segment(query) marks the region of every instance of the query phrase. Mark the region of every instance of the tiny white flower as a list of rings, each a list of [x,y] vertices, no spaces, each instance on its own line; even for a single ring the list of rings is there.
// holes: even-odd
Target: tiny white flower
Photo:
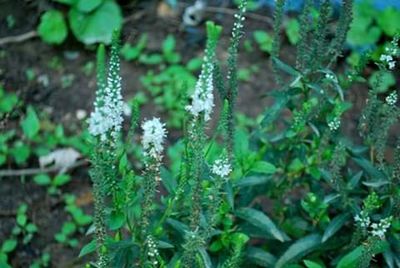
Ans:
[[[336,117],[332,120],[333,121],[328,122],[328,126],[331,131],[335,131],[338,130],[341,124],[340,118]]]
[[[228,159],[224,158],[223,159],[219,159],[215,161],[212,167],[212,173],[223,178],[227,178],[232,171],[231,165],[229,164]]]
[[[387,96],[385,100],[388,105],[393,106],[397,103],[398,97],[397,93],[398,92],[394,91],[392,92]]]
[[[159,160],[162,158],[163,145],[167,132],[165,129],[165,124],[161,122],[159,118],[152,118],[154,119],[145,121],[142,125],[143,133],[142,141],[142,145],[144,149],[144,154]]]

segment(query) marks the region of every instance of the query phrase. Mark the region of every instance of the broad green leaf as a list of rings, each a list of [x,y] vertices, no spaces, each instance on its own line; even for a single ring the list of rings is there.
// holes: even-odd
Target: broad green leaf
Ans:
[[[86,44],[92,44],[98,42],[110,43],[111,41],[112,34],[115,29],[120,29],[122,25],[122,16],[120,8],[116,2],[112,0],[106,0],[96,9],[90,13],[86,13],[82,12],[75,8],[72,8],[68,14],[71,28],[76,38],[80,41]]]
[[[359,262],[363,256],[363,246],[359,246],[349,253],[342,257],[337,266],[337,268],[351,268],[358,267]],[[389,243],[385,240],[379,240],[378,242],[377,240],[378,245],[374,245],[375,252],[372,252],[374,255],[379,254],[385,251],[389,248]]]
[[[300,40],[301,36],[300,35],[300,24],[298,20],[296,19],[292,19],[288,20],[285,30],[290,43],[293,45],[297,44]]]
[[[53,185],[56,186],[61,186],[67,183],[71,180],[71,177],[69,175],[65,174],[59,174],[61,175],[57,175],[53,180]]]
[[[116,230],[122,227],[125,223],[125,217],[124,213],[116,211],[113,211],[110,216],[109,221],[109,226],[111,230]]]
[[[400,10],[396,9],[393,7],[388,7],[377,15],[376,18],[377,23],[386,35],[392,37],[399,33],[400,29],[399,20],[400,22]]]
[[[24,135],[29,139],[31,139],[35,137],[38,133],[40,129],[40,123],[36,113],[33,107],[32,106],[28,106],[25,118],[24,119],[21,123],[21,125]]]
[[[101,3],[102,5],[103,0],[77,0],[75,7],[80,11],[85,12],[87,13],[92,11],[97,8]]]
[[[46,174],[39,174],[37,175],[33,178],[33,179],[35,183],[42,186],[46,185],[50,185],[51,184],[51,180],[49,176]]]
[[[350,217],[350,214],[346,213],[336,216],[332,221],[331,221],[325,230],[325,231],[322,238],[322,243],[324,243],[326,241],[335,234],[336,234],[336,232],[340,230],[340,229],[346,222]]]
[[[368,81],[370,86],[374,88],[377,83],[377,81],[379,81],[378,86],[376,90],[381,93],[386,92],[388,89],[396,84],[396,80],[393,74],[389,71],[380,70],[382,71],[377,71],[373,72]]]
[[[1,252],[5,253],[9,253],[13,251],[14,251],[17,246],[17,240],[15,239],[9,239],[5,241],[4,241],[1,248]]]
[[[25,226],[27,222],[27,220],[28,220],[26,215],[24,214],[18,214],[16,218],[17,224],[21,226]]]
[[[9,93],[3,96],[0,96],[0,114],[2,113],[6,113],[11,112],[13,108],[17,105],[18,101],[18,99],[17,95],[12,93]]]
[[[43,41],[49,44],[60,44],[66,39],[68,32],[67,26],[63,15],[60,11],[56,10],[49,10],[42,15],[40,21],[37,31],[39,36],[41,37]]]
[[[16,145],[12,148],[11,147],[10,152],[14,159],[17,164],[22,164],[26,162],[30,155],[31,151],[30,152],[30,148],[28,145],[21,143],[23,142],[18,141]]]
[[[269,53],[271,53],[273,48],[273,40],[272,36],[268,33],[264,31],[260,30],[257,30],[253,32],[253,35],[255,40],[258,44],[260,48],[260,50]]]
[[[251,168],[252,173],[253,172],[267,174],[272,174],[276,172],[276,167],[272,164],[268,162],[264,161],[257,161],[256,164],[255,162]]]
[[[67,236],[68,236],[72,234],[76,231],[76,225],[72,222],[65,222],[62,227],[62,233]]]
[[[276,262],[276,257],[269,253],[259,248],[254,247],[250,247],[245,253],[246,259],[255,264],[262,267],[274,267],[274,266]]]
[[[249,208],[241,208],[236,211],[236,215],[246,221],[259,228],[263,231],[271,235],[276,239],[282,242],[284,242],[290,240],[285,233],[284,233],[280,230],[278,228],[269,217],[262,212],[255,209]]]
[[[288,264],[296,261],[300,259],[314,250],[321,244],[321,236],[318,234],[312,234],[300,239],[291,245],[283,254],[278,260],[276,264],[275,268],[281,268]]]

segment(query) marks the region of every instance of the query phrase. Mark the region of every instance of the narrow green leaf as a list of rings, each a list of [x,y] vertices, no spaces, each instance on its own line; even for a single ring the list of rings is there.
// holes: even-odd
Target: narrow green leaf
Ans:
[[[259,266],[264,267],[274,267],[274,266],[276,262],[276,257],[269,253],[259,248],[251,247],[246,251],[245,257],[249,260],[249,261]]]
[[[246,177],[242,178],[234,184],[234,187],[241,188],[248,187],[265,184],[271,180],[271,177],[269,176],[249,176],[251,177]]]
[[[92,241],[85,245],[81,250],[79,254],[78,258],[80,258],[95,251],[96,249],[96,242],[97,241],[93,240]]]
[[[349,213],[345,213],[337,216],[331,221],[325,230],[325,231],[322,238],[322,243],[324,243],[326,241],[335,234],[336,234],[336,232],[340,230],[340,229],[346,222],[350,217],[350,215]]]
[[[246,221],[266,232],[273,236],[276,239],[282,242],[284,242],[290,240],[285,233],[284,233],[280,230],[278,228],[269,217],[262,212],[255,209],[249,208],[241,208],[236,211],[236,215]]]
[[[285,266],[285,265],[298,260],[304,256],[308,254],[317,248],[321,243],[321,236],[318,234],[312,234],[300,239],[291,245],[283,254],[278,260],[276,264],[275,268],[280,268]]]

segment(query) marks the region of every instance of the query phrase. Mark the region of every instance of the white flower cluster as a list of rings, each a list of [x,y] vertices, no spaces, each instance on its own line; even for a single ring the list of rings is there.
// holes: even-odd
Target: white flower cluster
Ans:
[[[366,228],[368,228],[371,222],[371,221],[368,215],[365,211],[361,211],[361,213],[360,214],[355,216],[354,218],[355,222],[359,223],[361,227]]]
[[[164,139],[166,136],[167,132],[165,129],[165,124],[161,122],[159,118],[154,118],[151,120],[147,120],[142,124],[143,134],[142,141],[142,145],[144,149],[144,153],[145,155],[156,159],[161,160],[162,156],[163,147]]]
[[[194,92],[192,95],[192,103],[185,108],[195,117],[198,117],[200,113],[204,113],[204,120],[206,121],[210,120],[211,113],[214,106],[213,83],[213,64],[205,57],[204,61],[204,65],[202,69],[201,73],[197,81]]]
[[[386,231],[390,228],[392,219],[392,216],[385,218],[380,220],[379,223],[372,223],[371,225],[371,220],[367,213],[365,211],[361,211],[361,213],[360,214],[355,216],[354,218],[355,222],[359,223],[362,228],[366,229],[370,228],[369,233],[373,236],[379,237],[379,238],[383,239],[385,236]]]
[[[371,227],[371,232],[370,230],[371,235],[378,237],[381,239],[384,239],[386,231],[388,230],[391,225],[392,218],[390,215],[390,217],[383,219],[381,219],[379,223],[372,223],[370,227]]]
[[[155,267],[158,263],[157,259],[156,259],[159,254],[156,244],[151,236],[148,236],[146,240],[146,241],[148,248],[148,257],[149,257],[153,260],[152,262]]]
[[[244,15],[242,14],[246,12],[246,9],[247,1],[243,1],[241,5],[239,7],[240,13],[234,15],[234,17],[236,20],[236,21],[233,26],[232,35],[233,38],[240,37],[241,33],[241,29],[243,28],[243,23],[245,19]]]
[[[121,90],[121,77],[118,75],[114,75],[109,77],[108,76],[107,85],[103,94],[99,94],[96,98],[95,105],[95,110],[91,114],[89,120],[89,131],[91,135],[95,136],[99,136],[102,141],[104,141],[107,139],[107,135],[110,134],[115,140],[122,127],[123,119],[123,111],[124,103],[122,99]],[[118,66],[113,67],[118,69]],[[119,63],[114,63],[116,65]]]
[[[388,96],[387,96],[385,100],[388,105],[393,106],[397,103],[398,97],[398,95],[396,91],[391,92]]]
[[[396,67],[395,66],[396,63],[393,58],[392,55],[382,54],[380,58],[380,61],[383,62],[388,65],[389,69],[392,70]]]
[[[394,38],[389,46],[385,48],[385,54],[382,54],[379,60],[385,64],[387,64],[389,69],[392,70],[395,68],[396,64],[396,62],[393,57],[396,57],[398,53],[399,49],[398,48],[398,38]]]
[[[328,121],[328,126],[331,131],[335,131],[338,130],[341,124],[340,118],[336,117],[334,119],[329,122]]]
[[[227,158],[223,158],[215,161],[212,167],[212,173],[223,178],[227,178],[232,171],[232,169]]]

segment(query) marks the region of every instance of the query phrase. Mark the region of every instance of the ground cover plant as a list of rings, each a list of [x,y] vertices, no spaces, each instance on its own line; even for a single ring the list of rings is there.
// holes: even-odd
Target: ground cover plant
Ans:
[[[258,4],[237,0],[232,23],[221,26],[209,20],[199,27],[205,30],[204,52],[189,57],[179,50],[179,39],[170,34],[164,35],[156,49],[148,47],[150,34],[140,33],[134,43],[119,27],[96,47],[96,63],[89,61],[79,65],[85,77],[95,77],[96,96],[88,117],[83,110],[76,113],[79,123],[62,126],[51,121],[47,112],[32,104],[26,106],[24,96],[8,90],[8,86],[0,87],[0,115],[6,127],[0,134],[0,166],[10,168],[0,170],[4,192],[10,191],[8,177],[13,175],[22,184],[41,193],[50,204],[50,212],[61,211],[63,216],[46,226],[35,211],[38,198],[34,191],[22,202],[14,203],[11,212],[0,210],[0,216],[10,220],[3,223],[10,231],[0,234],[0,267],[58,267],[60,259],[51,247],[35,250],[44,233],[60,249],[73,251],[77,258],[61,267],[370,267],[400,267],[400,236],[399,143],[397,135],[399,110],[396,86],[398,72],[399,32],[390,19],[385,19],[362,4],[344,0],[336,9],[329,0],[314,1],[306,0],[299,14],[286,19],[287,0],[276,0],[271,30],[257,28],[250,33],[247,17],[251,18]],[[391,25],[381,30],[386,36],[373,41],[380,45],[355,49],[352,41],[360,27],[360,14],[372,16],[371,26]],[[240,113],[242,92],[256,84],[252,77],[266,79],[269,75],[275,82],[261,83],[257,97],[266,101],[253,118]],[[83,16],[93,16],[106,2],[116,5],[117,1],[62,1],[68,8],[67,13],[83,12]],[[135,77],[139,89],[127,99],[123,74],[128,64],[139,66],[143,72]],[[78,74],[62,74],[59,86],[65,90],[72,90],[75,79],[80,80]],[[66,68],[59,57],[53,57],[47,67],[57,73]],[[241,67],[240,61],[255,52],[262,61]],[[23,71],[30,83],[36,80],[37,69]],[[24,263],[19,252],[32,252],[33,258]],[[365,94],[360,103],[354,99],[354,89]],[[92,193],[72,191],[73,187],[91,189]],[[77,180],[77,168],[88,181]],[[46,78],[39,74],[41,85],[45,88]],[[36,161],[42,168],[30,169]],[[382,11],[389,17],[397,12]],[[145,110],[148,104],[153,105],[150,112]],[[91,11],[83,10],[89,2]],[[74,52],[66,55],[74,58]]]

